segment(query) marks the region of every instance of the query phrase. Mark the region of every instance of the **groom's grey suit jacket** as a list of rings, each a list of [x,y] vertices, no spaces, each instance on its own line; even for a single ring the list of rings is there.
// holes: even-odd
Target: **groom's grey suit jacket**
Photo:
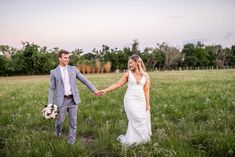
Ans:
[[[60,67],[59,66],[54,69],[50,71],[50,82],[48,100],[48,104],[53,104],[55,98],[55,103],[59,109],[62,105],[64,100],[64,83],[62,75],[60,69]],[[76,82],[77,78],[79,80],[88,87],[91,91],[95,91],[96,89],[92,83],[88,80],[79,72],[75,66],[69,66],[68,64],[67,70],[68,68],[69,81],[70,87],[72,92],[73,98],[76,104],[79,104],[81,101],[77,87]]]

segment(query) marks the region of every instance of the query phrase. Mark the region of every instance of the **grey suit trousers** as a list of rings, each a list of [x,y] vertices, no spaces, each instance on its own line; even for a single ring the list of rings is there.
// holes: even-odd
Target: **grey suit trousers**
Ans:
[[[69,122],[69,126],[68,139],[67,139],[69,144],[73,144],[74,143],[76,139],[77,123],[77,107],[76,103],[75,103],[73,98],[64,98],[64,101],[61,108],[58,109],[59,113],[59,114],[56,120],[55,128],[55,132],[57,136],[60,136],[62,132],[62,126],[64,122],[66,114],[66,110],[68,112]]]

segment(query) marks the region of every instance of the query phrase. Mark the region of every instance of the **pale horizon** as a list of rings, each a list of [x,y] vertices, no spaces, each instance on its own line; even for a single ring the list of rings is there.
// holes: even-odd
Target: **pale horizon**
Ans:
[[[116,48],[121,49],[124,47],[130,47],[135,38],[140,42],[140,49],[147,47],[155,47],[157,43],[166,42],[175,47],[181,47],[187,43],[193,43],[200,41],[206,45],[215,44],[220,44],[225,47],[230,47],[235,44],[235,1],[231,0],[200,0],[196,1],[190,0],[180,0],[176,1],[172,0],[161,1],[157,0],[148,0],[144,1],[138,0],[121,0],[117,1],[99,0],[93,0],[49,1],[43,0],[39,1],[33,0],[6,0],[0,2],[0,15],[1,19],[0,40],[0,45],[8,45],[17,48],[22,48],[21,41],[26,41],[37,44],[40,46],[47,46],[49,50],[57,47],[71,51],[78,48],[82,49],[86,52],[91,52],[93,48],[100,49],[103,44],[107,45],[111,48]]]

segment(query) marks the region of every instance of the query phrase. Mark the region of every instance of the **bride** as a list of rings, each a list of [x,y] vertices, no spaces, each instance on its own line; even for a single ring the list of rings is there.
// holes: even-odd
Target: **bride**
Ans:
[[[116,139],[123,144],[128,146],[141,144],[150,141],[151,132],[150,111],[150,80],[148,75],[145,71],[145,67],[143,62],[141,58],[137,55],[133,55],[129,57],[128,64],[128,72],[126,72],[118,82],[106,88],[101,91],[103,94],[109,92],[122,86],[126,83],[128,83],[128,87],[124,97],[124,107],[128,120],[128,126],[127,131],[125,135],[121,135]]]

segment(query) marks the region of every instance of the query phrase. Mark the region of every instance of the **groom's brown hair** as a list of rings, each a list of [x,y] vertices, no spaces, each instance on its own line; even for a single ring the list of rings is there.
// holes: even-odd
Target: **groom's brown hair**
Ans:
[[[62,54],[69,54],[69,52],[65,50],[64,51],[63,49],[59,51],[58,57],[61,58],[62,56]]]

